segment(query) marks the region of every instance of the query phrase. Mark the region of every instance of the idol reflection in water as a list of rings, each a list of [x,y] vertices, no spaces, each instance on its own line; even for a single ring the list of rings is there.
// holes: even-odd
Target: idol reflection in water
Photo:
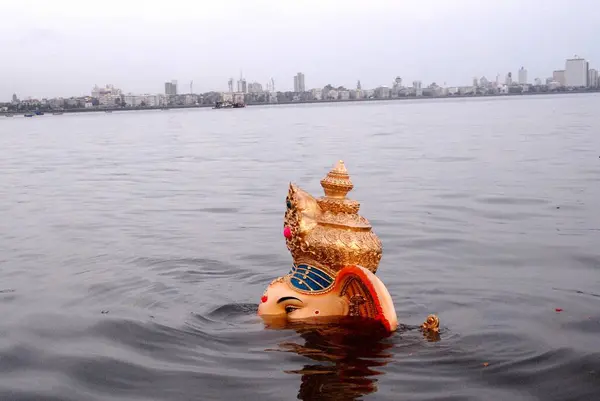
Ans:
[[[297,398],[305,401],[322,400],[342,400],[346,401],[357,400],[378,390],[377,384],[380,377],[385,374],[385,366],[393,360],[394,337],[398,334],[387,331],[378,323],[368,319],[356,318],[344,318],[330,321],[326,323],[322,320],[315,324],[304,322],[300,324],[281,321],[269,321],[268,327],[274,329],[293,328],[300,336],[300,341],[279,343],[279,347],[268,351],[291,352],[308,358],[314,362],[305,364],[300,370],[286,370],[285,373],[300,375],[300,386]],[[440,340],[438,335],[426,330],[422,330],[426,340],[431,341]],[[400,325],[400,331],[404,332],[422,329],[420,327],[411,327]]]

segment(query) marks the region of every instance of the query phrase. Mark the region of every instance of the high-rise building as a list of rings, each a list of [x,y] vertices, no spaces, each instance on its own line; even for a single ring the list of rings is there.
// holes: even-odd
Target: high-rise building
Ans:
[[[539,78],[535,78],[534,82],[536,86],[541,86],[542,84],[542,80]]]
[[[237,91],[243,93],[247,93],[247,83],[245,79],[244,78],[240,78],[237,83]]]
[[[569,87],[588,87],[588,80],[589,66],[587,61],[582,58],[576,57],[572,59],[567,59],[565,65],[565,85]]]
[[[512,85],[512,72],[508,72],[508,73],[505,79],[505,84],[508,86]]]
[[[357,86],[356,88],[357,90],[361,90],[362,88],[360,80],[357,81]]]
[[[304,74],[300,72],[295,76],[294,77],[294,92],[305,92],[305,89]]]
[[[553,73],[552,79],[557,82],[560,86],[565,86],[566,84],[566,79],[565,70],[554,70]]]
[[[589,69],[588,76],[588,87],[593,88],[598,88],[599,86],[599,78],[598,71],[595,69]]]
[[[228,81],[228,89],[230,93],[233,92],[233,78],[230,78]]]
[[[422,90],[422,82],[418,80],[417,81],[413,81],[413,87],[415,91],[415,95],[418,96],[422,96],[423,91]]]
[[[521,67],[518,72],[518,82],[520,85],[524,85],[528,83],[527,80],[527,70],[523,67]]]
[[[263,91],[262,85],[258,82],[248,83],[248,92],[251,93],[262,93]]]
[[[177,95],[177,80],[173,80],[170,82],[166,82],[165,85],[165,95]]]

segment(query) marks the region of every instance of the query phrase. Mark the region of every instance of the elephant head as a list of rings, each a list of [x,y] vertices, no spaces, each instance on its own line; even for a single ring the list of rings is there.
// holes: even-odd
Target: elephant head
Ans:
[[[358,214],[359,202],[346,198],[346,194],[354,188],[343,162],[339,161],[321,182],[326,196],[317,199],[294,184],[290,184],[287,197],[283,231],[287,247],[293,257],[293,266],[287,274],[272,281],[262,296],[257,314],[266,319],[278,318],[294,322],[306,320],[322,320],[332,317],[357,317],[379,321],[387,331],[395,331],[398,325],[395,309],[390,295],[385,286],[375,274],[382,256],[382,247],[368,220]]]

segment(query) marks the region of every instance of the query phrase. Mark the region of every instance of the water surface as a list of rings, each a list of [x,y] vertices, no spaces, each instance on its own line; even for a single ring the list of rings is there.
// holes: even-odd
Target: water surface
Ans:
[[[598,94],[481,99],[431,100],[315,105],[265,106],[233,110],[182,110],[51,115],[0,119],[0,400],[314,400],[593,400],[600,391],[600,104]],[[321,195],[319,181],[339,158],[344,160],[356,188],[349,195],[361,203],[361,213],[371,221],[385,248],[378,274],[391,292],[400,321],[407,326],[386,339],[341,328],[266,330],[254,311],[267,283],[288,271],[291,261],[281,233],[288,184],[291,180],[315,195]],[[439,314],[443,330],[439,341],[430,341],[414,328],[430,313]]]

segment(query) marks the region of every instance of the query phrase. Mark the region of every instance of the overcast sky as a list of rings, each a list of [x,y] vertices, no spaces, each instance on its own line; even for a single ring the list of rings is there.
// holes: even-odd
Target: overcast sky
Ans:
[[[589,60],[591,67],[600,68],[600,1],[596,0],[277,0],[163,0],[159,1],[115,0],[86,1],[52,0],[0,0],[0,100],[8,100],[14,91],[20,98],[89,95],[93,85],[114,84],[127,93],[163,93],[165,80],[178,79],[181,92],[189,92],[189,81],[194,81],[194,92],[226,90],[228,77],[238,78],[241,70],[248,82],[257,81],[264,85],[273,76],[277,90],[292,90],[294,74],[304,72],[307,89],[328,84],[355,87],[358,78],[366,88],[389,84],[399,74],[407,85],[418,79],[426,86],[433,81],[450,85],[470,85],[474,76],[494,79],[498,72],[503,78],[509,70],[515,77],[519,68],[525,65],[530,79],[549,77],[553,70],[563,68],[565,58],[579,55]]]

